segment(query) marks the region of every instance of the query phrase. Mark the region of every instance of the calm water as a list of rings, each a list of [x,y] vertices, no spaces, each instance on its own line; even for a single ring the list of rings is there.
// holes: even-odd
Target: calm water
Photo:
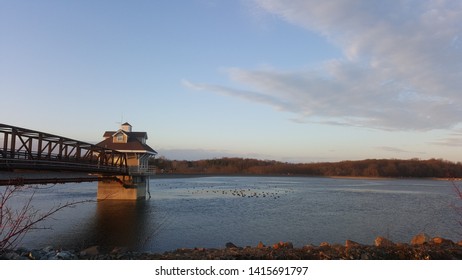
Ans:
[[[178,248],[210,247],[221,248],[229,241],[239,246],[257,245],[260,240],[267,245],[282,241],[291,241],[297,246],[326,242],[343,244],[347,239],[370,245],[377,235],[385,236],[396,242],[408,242],[416,233],[425,232],[432,236],[441,236],[455,240],[462,240],[461,227],[457,221],[462,218],[455,213],[454,205],[460,202],[457,198],[450,182],[427,180],[372,180],[284,177],[202,177],[204,178],[151,179],[151,200],[132,202],[105,201],[87,203],[63,210],[41,225],[50,229],[37,230],[29,234],[23,241],[22,245],[31,248],[43,247],[48,245],[78,248],[99,245],[111,247],[122,246],[144,251],[161,252]],[[58,185],[35,193],[34,202],[37,208],[48,209],[60,203],[96,198],[96,184],[89,183]]]

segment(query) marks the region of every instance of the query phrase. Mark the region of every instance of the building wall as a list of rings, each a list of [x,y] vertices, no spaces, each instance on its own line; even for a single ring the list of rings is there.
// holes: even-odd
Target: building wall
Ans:
[[[139,161],[137,155],[133,154],[128,154],[127,157],[127,162],[128,166],[137,166],[139,165]]]
[[[124,186],[118,181],[102,181],[98,182],[97,200],[132,200],[145,199],[146,195],[147,178],[139,176],[135,177],[129,176],[117,176],[120,180],[125,182],[127,184]]]
[[[122,124],[121,127],[121,129],[127,132],[132,132],[132,126],[128,124]]]

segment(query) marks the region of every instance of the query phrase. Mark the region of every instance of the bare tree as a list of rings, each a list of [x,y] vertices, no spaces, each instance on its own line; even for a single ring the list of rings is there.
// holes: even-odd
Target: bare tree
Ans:
[[[90,202],[90,200],[63,203],[65,204],[60,204],[46,211],[42,211],[34,208],[32,204],[33,199],[36,192],[39,188],[31,186],[15,185],[17,186],[6,186],[0,194],[0,252],[10,249],[14,249],[27,233],[35,229],[40,229],[39,224],[52,216],[52,215],[65,208],[71,207],[81,203]],[[14,205],[18,197],[23,191],[30,191],[25,200],[19,205]]]

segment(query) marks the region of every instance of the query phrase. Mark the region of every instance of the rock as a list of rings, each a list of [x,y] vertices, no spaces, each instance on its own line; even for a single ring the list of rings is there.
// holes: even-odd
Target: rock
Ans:
[[[328,260],[332,259],[331,256],[330,256],[327,254],[321,251],[318,256],[319,258],[319,260]]]
[[[16,260],[23,259],[23,257],[21,257],[18,253],[14,252],[7,252],[5,253],[0,255],[0,259],[3,260]]]
[[[68,251],[61,251],[56,254],[56,259],[61,260],[71,260],[76,259],[76,256],[70,252]]]
[[[458,242],[457,245],[462,246],[462,240]]]
[[[52,251],[48,253],[47,253],[43,251],[41,252],[43,253],[40,259],[41,260],[58,260],[57,253],[57,252]]]
[[[257,248],[261,249],[267,247],[260,241],[257,246]]]
[[[226,248],[230,249],[231,248],[238,248],[236,245],[231,242],[229,242],[225,244]]]
[[[395,246],[395,244],[391,241],[381,236],[380,236],[376,238],[374,242],[376,247],[388,247]]]
[[[345,245],[345,247],[349,248],[353,247],[357,247],[361,246],[361,244],[350,240],[346,240]]]
[[[42,250],[32,250],[27,253],[27,258],[31,260],[37,260],[46,259],[45,256],[50,253]],[[53,252],[52,252],[51,253],[55,253]]]
[[[293,243],[289,242],[284,242],[280,241],[280,242],[273,245],[273,248],[276,249],[280,249],[285,248],[292,249],[293,247]]]
[[[435,237],[431,240],[433,244],[440,245],[452,245],[454,244],[451,240],[442,238],[440,237]]]
[[[421,233],[413,237],[411,241],[411,245],[422,245],[429,242],[430,241],[430,237],[426,234],[425,233]]]
[[[114,247],[110,253],[110,254],[114,255],[118,255],[127,253],[129,250],[128,248],[124,247]],[[181,250],[185,250],[183,249],[178,249]]]
[[[80,256],[95,256],[99,254],[100,254],[99,247],[100,246],[94,246],[87,248],[83,250],[80,252]]]
[[[46,252],[44,253],[49,253],[55,250],[54,249],[52,246],[48,246],[42,249],[42,251]]]
[[[23,247],[20,247],[14,250],[19,254],[24,254],[30,251],[28,249]]]
[[[328,247],[331,245],[327,242],[322,242],[320,245],[320,247]]]

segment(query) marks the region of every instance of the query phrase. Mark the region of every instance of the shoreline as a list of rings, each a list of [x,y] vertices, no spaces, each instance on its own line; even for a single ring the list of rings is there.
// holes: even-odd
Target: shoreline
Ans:
[[[462,178],[424,177],[387,177],[353,176],[315,176],[311,175],[291,174],[234,174],[219,173],[215,174],[203,173],[159,173],[150,177],[152,179],[180,179],[208,177],[279,177],[283,178],[287,177],[312,178],[320,178],[341,179],[364,180],[425,180],[448,181],[462,181]]]
[[[291,242],[281,242],[268,246],[261,243],[255,246],[238,247],[229,241],[224,248],[185,248],[161,253],[139,252],[117,247],[110,250],[103,251],[99,246],[94,246],[81,250],[66,250],[49,247],[41,249],[30,250],[22,248],[0,252],[0,260],[462,260],[462,240],[456,243],[450,240],[439,237],[431,238],[423,233],[412,238],[411,243],[395,243],[383,237],[377,237],[372,245],[364,245],[347,239],[344,245],[336,244],[331,244],[324,242],[317,246],[310,244],[296,249]]]

